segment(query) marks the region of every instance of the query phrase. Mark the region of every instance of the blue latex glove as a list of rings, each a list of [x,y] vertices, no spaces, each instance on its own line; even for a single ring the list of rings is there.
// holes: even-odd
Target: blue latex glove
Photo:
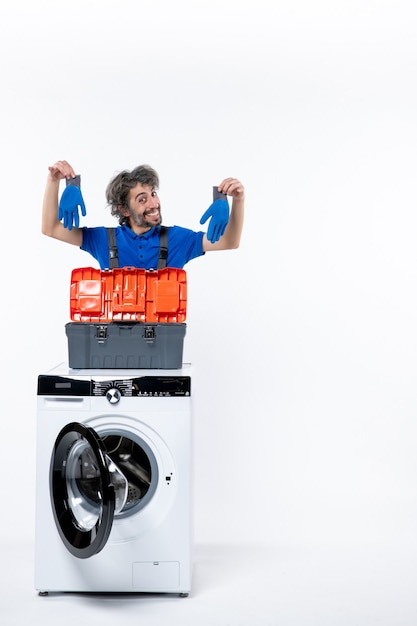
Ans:
[[[67,180],[67,185],[62,194],[59,204],[58,219],[63,222],[63,226],[69,230],[72,230],[73,224],[76,229],[79,227],[79,209],[81,209],[81,213],[84,217],[86,214],[86,209],[80,187],[80,176],[76,176],[75,178]]]
[[[200,224],[204,224],[211,217],[207,233],[207,237],[211,243],[216,243],[224,233],[229,220],[229,206],[227,196],[218,191],[217,187],[213,187],[213,202],[200,219]]]

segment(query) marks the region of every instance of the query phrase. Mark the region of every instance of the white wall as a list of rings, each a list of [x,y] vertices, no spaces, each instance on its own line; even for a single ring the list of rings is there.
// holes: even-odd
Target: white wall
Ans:
[[[1,99],[0,146],[3,223],[2,322],[2,466],[4,493],[2,507],[5,536],[33,533],[36,375],[66,358],[65,322],[69,321],[68,292],[70,269],[96,263],[87,254],[40,235],[40,211],[48,164],[67,158],[82,175],[88,225],[113,224],[105,208],[104,189],[114,172],[146,162],[159,170],[164,221],[198,229],[200,216],[210,203],[211,187],[226,176],[240,177],[247,190],[247,216],[240,250],[209,255],[188,265],[189,301],[184,357],[195,364],[196,436],[196,541],[332,542],[337,543],[415,541],[417,455],[416,190],[417,140],[416,43],[413,0],[280,0],[200,1],[74,0],[70,5],[44,0],[17,0],[0,6]]]

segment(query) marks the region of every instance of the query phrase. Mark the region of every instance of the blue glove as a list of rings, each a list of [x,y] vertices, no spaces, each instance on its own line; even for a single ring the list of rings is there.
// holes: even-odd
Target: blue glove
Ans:
[[[79,228],[79,209],[81,209],[81,213],[84,217],[86,214],[86,210],[80,187],[80,176],[77,176],[72,179],[67,179],[67,185],[62,194],[59,204],[58,217],[59,221],[63,221],[63,226],[69,230],[72,230],[73,224],[75,228]]]
[[[217,187],[213,187],[213,202],[200,219],[200,224],[203,224],[211,217],[208,229],[207,237],[211,243],[216,243],[224,233],[229,220],[229,206],[227,196],[218,191]]]

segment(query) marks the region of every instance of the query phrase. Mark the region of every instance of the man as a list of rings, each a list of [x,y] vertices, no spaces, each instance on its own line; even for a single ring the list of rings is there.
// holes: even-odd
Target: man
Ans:
[[[119,268],[127,266],[148,269],[156,269],[160,245],[161,207],[157,191],[159,182],[157,172],[147,165],[117,174],[109,184],[106,191],[106,197],[112,213],[119,221],[119,225],[116,229],[116,242]],[[207,210],[201,219],[201,223],[210,218],[208,234],[174,226],[168,228],[168,255],[166,265],[170,267],[182,268],[187,262],[210,251],[234,249],[239,248],[244,216],[244,188],[241,182],[234,178],[225,178],[218,187],[216,193],[233,197],[230,215],[216,213],[216,202]],[[75,245],[88,252],[97,260],[102,270],[110,267],[108,233],[106,227],[78,228],[78,210],[76,214],[75,227],[72,228],[72,219],[62,221],[59,198],[59,187],[62,179],[70,183],[77,178],[75,171],[67,161],[58,161],[50,167],[43,202],[42,233],[53,238]]]

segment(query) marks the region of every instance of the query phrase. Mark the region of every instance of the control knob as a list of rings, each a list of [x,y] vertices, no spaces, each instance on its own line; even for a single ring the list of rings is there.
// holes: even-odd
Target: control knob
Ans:
[[[120,400],[122,395],[120,390],[119,389],[115,387],[110,387],[106,392],[106,397],[109,403],[112,404],[117,404]]]

